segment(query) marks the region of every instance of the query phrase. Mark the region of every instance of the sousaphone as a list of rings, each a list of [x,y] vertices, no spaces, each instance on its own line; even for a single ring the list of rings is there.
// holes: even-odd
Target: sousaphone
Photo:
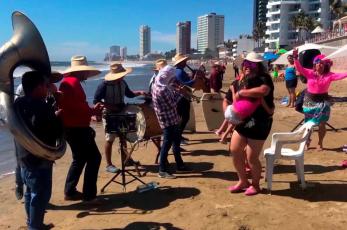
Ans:
[[[12,14],[13,35],[11,39],[0,48],[0,111],[0,115],[4,117],[0,118],[8,126],[16,141],[27,150],[37,156],[43,158],[50,160],[56,160],[64,155],[66,148],[66,140],[62,137],[58,138],[55,146],[48,145],[43,142],[31,132],[24,122],[22,118],[13,106],[14,98],[14,84],[13,73],[17,66],[22,66],[22,65],[41,72],[48,78],[51,74],[51,68],[48,54],[42,38],[38,30],[28,17],[27,17],[22,13],[17,11]]]

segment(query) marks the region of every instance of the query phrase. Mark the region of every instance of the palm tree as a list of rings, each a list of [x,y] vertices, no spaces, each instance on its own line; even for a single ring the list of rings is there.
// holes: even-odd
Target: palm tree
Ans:
[[[264,22],[258,21],[255,27],[252,32],[253,38],[258,44],[258,48],[260,46],[260,42],[263,38],[264,39],[266,32],[266,24]]]
[[[346,10],[347,12],[347,5],[345,2],[344,4],[342,0],[329,0],[330,10],[330,11],[336,20],[336,18],[338,19],[343,17],[347,15]]]
[[[309,32],[313,30],[318,23],[315,19],[310,16],[303,11],[301,10],[298,14],[293,17],[292,22],[292,26],[296,29],[298,30],[298,41],[302,41],[303,39],[302,31],[303,32]]]

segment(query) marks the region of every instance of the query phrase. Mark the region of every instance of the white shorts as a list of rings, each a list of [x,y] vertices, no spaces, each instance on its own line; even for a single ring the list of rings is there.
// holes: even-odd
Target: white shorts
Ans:
[[[107,133],[105,129],[106,127],[106,121],[103,117],[102,119],[103,125],[105,132],[105,138],[107,142],[114,142],[115,138],[116,138],[119,136],[115,133]]]
[[[232,105],[228,105],[226,109],[224,115],[226,120],[232,124],[235,125],[237,125],[243,122],[243,121],[238,114],[233,111],[233,107]]]

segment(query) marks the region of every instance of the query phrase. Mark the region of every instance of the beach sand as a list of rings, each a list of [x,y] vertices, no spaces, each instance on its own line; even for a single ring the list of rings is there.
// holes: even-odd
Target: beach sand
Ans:
[[[141,143],[139,148],[133,155],[134,159],[140,160],[146,173],[141,179],[146,182],[157,181],[161,186],[156,190],[139,194],[134,190],[139,183],[135,182],[128,185],[125,193],[120,185],[113,183],[106,190],[104,194],[99,194],[101,205],[88,205],[78,202],[70,202],[64,201],[63,189],[67,171],[71,161],[71,153],[69,148],[63,158],[57,161],[54,167],[53,192],[45,218],[45,223],[53,223],[56,229],[241,229],[346,229],[347,223],[347,170],[342,170],[338,165],[347,156],[340,147],[347,142],[346,101],[334,105],[329,123],[340,130],[336,133],[328,130],[324,145],[326,150],[318,152],[313,148],[305,152],[305,175],[307,181],[311,186],[303,192],[296,181],[294,162],[279,160],[274,172],[272,196],[265,193],[252,197],[247,197],[243,194],[229,194],[227,187],[236,183],[237,178],[227,146],[219,143],[218,138],[213,132],[209,132],[203,119],[201,105],[195,103],[197,133],[184,135],[190,139],[189,145],[183,147],[189,151],[183,154],[183,159],[195,172],[183,174],[177,174],[178,178],[174,180],[161,179],[157,177],[157,167],[154,162],[157,151],[152,143]],[[14,193],[14,176],[8,176],[0,180],[0,229],[17,229],[25,225],[25,213],[23,203],[16,200]],[[275,83],[276,107],[272,132],[289,131],[303,118],[302,114],[279,104],[281,98],[287,94],[283,82]],[[346,97],[347,80],[342,80],[332,85],[330,92],[333,96]],[[98,185],[99,190],[113,175],[105,172],[105,162],[103,158],[99,173]],[[96,124],[97,140],[100,151],[103,152],[104,144],[104,137],[101,125]],[[317,131],[313,134],[311,148],[317,145]],[[225,81],[225,89],[230,82],[230,66]],[[113,159],[119,167],[119,153],[113,153]],[[272,136],[269,136],[263,148],[269,147]],[[266,188],[266,182],[262,178],[261,187]],[[174,162],[173,156],[169,154],[169,162]],[[265,162],[261,154],[264,175]],[[81,190],[82,177],[77,189]]]

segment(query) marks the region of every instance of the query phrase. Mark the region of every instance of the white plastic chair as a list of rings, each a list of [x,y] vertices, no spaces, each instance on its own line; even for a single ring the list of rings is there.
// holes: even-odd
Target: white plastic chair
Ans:
[[[306,186],[304,175],[304,152],[306,143],[309,138],[315,124],[316,123],[310,122],[305,122],[297,131],[291,132],[273,133],[272,138],[271,147],[264,150],[264,155],[266,159],[266,173],[267,187],[269,192],[271,192],[272,186],[272,177],[275,159],[284,159],[295,160],[297,177],[298,177],[298,181],[301,181],[301,187],[305,190]],[[286,144],[298,144],[298,150],[294,150],[289,148],[282,148]]]

